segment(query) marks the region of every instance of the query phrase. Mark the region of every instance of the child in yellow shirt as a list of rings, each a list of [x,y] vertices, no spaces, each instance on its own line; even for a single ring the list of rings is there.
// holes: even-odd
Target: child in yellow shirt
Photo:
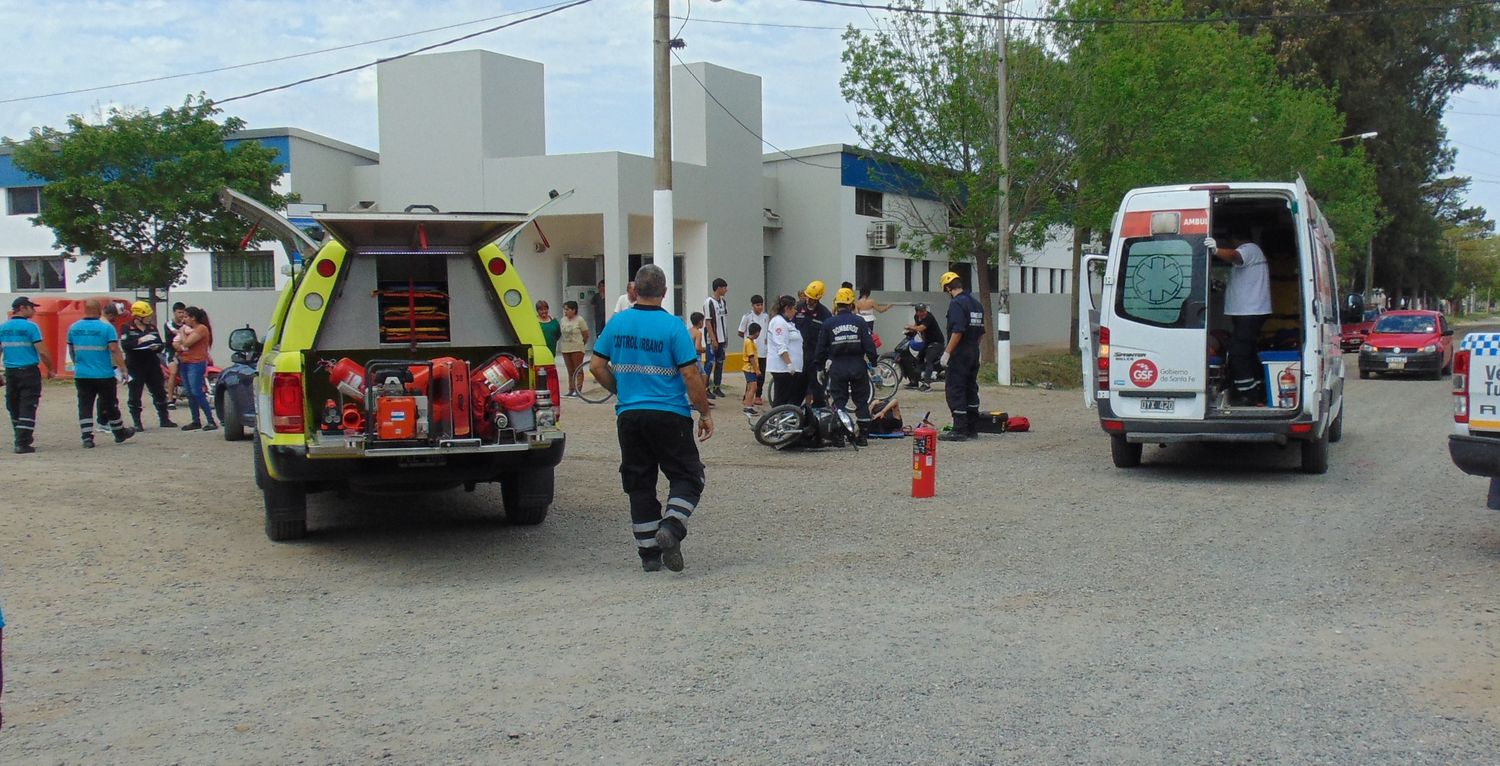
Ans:
[[[748,416],[757,414],[753,404],[757,391],[757,383],[761,378],[762,372],[759,368],[759,358],[757,350],[757,340],[761,332],[761,327],[759,323],[751,322],[747,328],[742,351],[742,371],[745,377],[746,385],[743,400],[744,411]]]

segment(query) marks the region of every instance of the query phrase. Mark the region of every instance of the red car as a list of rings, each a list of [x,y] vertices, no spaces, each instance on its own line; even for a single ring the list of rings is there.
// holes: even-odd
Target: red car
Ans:
[[[1414,373],[1436,379],[1452,371],[1454,331],[1444,316],[1436,311],[1405,310],[1385,313],[1377,321],[1360,348],[1358,365],[1360,378],[1368,378],[1374,373]]]
[[[1365,340],[1366,335],[1370,332],[1382,313],[1373,309],[1355,317],[1360,321],[1346,322],[1341,325],[1340,342],[1341,350],[1346,353],[1359,351]]]

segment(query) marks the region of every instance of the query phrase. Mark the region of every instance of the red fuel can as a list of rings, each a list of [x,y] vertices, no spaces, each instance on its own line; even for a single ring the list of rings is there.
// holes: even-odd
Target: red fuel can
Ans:
[[[925,421],[912,431],[913,441],[913,458],[912,497],[917,498],[933,497],[935,492],[937,437],[937,430]]]

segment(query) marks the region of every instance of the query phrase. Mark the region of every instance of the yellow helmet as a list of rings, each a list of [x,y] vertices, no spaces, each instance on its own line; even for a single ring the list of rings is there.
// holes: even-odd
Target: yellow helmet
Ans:
[[[849,288],[841,288],[836,293],[834,301],[834,305],[853,305],[855,302],[855,295],[853,290]]]
[[[135,301],[131,306],[131,315],[138,318],[143,318],[151,316],[154,312],[151,305],[145,301]]]
[[[820,280],[812,280],[805,289],[804,294],[810,299],[816,301],[821,299],[825,293],[825,284]]]
[[[941,275],[940,280],[940,288],[945,291],[949,289],[949,285],[952,281],[960,279],[959,275],[957,273],[949,271]]]

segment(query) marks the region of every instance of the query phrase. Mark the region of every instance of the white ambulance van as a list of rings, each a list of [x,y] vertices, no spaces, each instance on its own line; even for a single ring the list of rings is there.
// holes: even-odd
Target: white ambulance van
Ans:
[[[1492,478],[1487,505],[1493,509],[1500,509],[1500,457],[1500,333],[1472,332],[1465,336],[1454,356],[1452,382],[1454,398],[1454,430],[1449,439],[1450,456],[1457,467],[1467,474]]]
[[[1107,253],[1087,256],[1080,272],[1080,330],[1087,407],[1097,408],[1102,428],[1111,438],[1113,463],[1121,469],[1140,465],[1143,445],[1194,442],[1300,443],[1302,471],[1321,474],[1327,470],[1329,443],[1339,441],[1342,431],[1344,366],[1339,346],[1339,310],[1331,230],[1300,178],[1294,183],[1221,183],[1141,188],[1127,192],[1112,222],[1113,238]],[[1266,401],[1231,402],[1226,363],[1230,321],[1223,311],[1230,267],[1210,252],[1211,240],[1229,248],[1228,233],[1246,231],[1267,257],[1272,308],[1257,344]]]

